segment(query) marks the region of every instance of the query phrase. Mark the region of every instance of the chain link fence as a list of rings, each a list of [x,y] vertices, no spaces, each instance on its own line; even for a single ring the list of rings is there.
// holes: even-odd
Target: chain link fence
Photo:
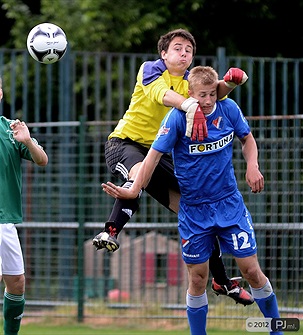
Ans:
[[[101,230],[114,200],[101,191],[100,183],[108,180],[117,181],[110,176],[105,166],[103,146],[106,139],[103,122],[88,122],[83,118],[78,122],[29,124],[32,130],[50,156],[49,165],[44,169],[24,161],[24,206],[25,222],[18,227],[25,257],[27,286],[26,298],[27,302],[26,316],[69,317],[82,321],[87,318],[108,324],[120,322],[131,323],[136,319],[144,325],[147,319],[157,324],[164,321],[171,326],[186,327],[185,296],[187,285],[186,269],[181,258],[177,228],[177,218],[145,193],[142,197],[140,209],[127,225],[120,237],[121,248],[113,254],[102,251],[96,251],[92,245],[92,237]],[[303,248],[301,152],[302,144],[301,134],[302,116],[282,117],[248,118],[259,147],[259,162],[266,184],[264,192],[258,195],[250,193],[245,181],[245,163],[242,156],[240,142],[235,139],[234,164],[239,186],[254,220],[259,250],[259,259],[262,268],[271,281],[278,297],[281,310],[283,316],[303,314],[302,296],[303,292],[302,270],[303,266]],[[210,326],[219,327],[222,319],[234,320],[234,327],[245,327],[244,318],[260,315],[256,304],[245,308],[236,305],[228,297],[216,297],[208,286],[210,310]],[[239,271],[230,255],[223,255],[228,274],[232,276],[240,276]]]

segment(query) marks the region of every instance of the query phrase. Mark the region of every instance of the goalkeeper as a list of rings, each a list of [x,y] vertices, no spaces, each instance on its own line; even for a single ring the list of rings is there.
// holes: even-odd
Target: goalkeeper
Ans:
[[[161,36],[158,42],[158,51],[160,59],[143,63],[139,70],[136,83],[129,107],[125,114],[109,137],[105,145],[105,157],[107,165],[110,171],[125,182],[123,187],[127,188],[131,186],[132,182],[135,178],[138,170],[157,134],[161,121],[171,107],[182,109],[186,114],[187,125],[186,136],[201,141],[207,136],[206,120],[203,113],[198,109],[198,101],[188,96],[188,69],[192,62],[196,51],[196,45],[194,37],[187,31],[182,29],[178,29]],[[171,211],[178,213],[180,194],[178,183],[174,173],[174,169],[171,157],[167,155],[163,155],[145,191],[160,203]],[[97,249],[105,248],[109,251],[116,251],[119,247],[117,236],[129,220],[139,208],[139,198],[128,200],[116,199],[113,208],[105,225],[105,229],[93,238],[93,243]],[[210,269],[214,277],[213,290],[218,294],[228,295],[236,301],[245,305],[253,303],[251,295],[240,287],[238,281],[228,278],[221,258],[219,246],[216,242],[216,247],[210,261]],[[218,84],[218,97],[222,98],[239,84],[243,84],[248,77],[242,70],[232,67]]]

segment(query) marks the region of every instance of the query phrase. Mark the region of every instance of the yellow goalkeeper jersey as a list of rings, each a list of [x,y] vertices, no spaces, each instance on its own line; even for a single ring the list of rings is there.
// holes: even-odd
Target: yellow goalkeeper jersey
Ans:
[[[171,107],[167,107],[163,105],[163,98],[167,90],[171,89],[188,99],[188,71],[182,76],[173,76],[169,73],[163,60],[160,59],[155,61],[148,61],[142,64],[137,75],[137,80],[128,110],[125,113],[122,119],[120,119],[114,130],[109,136],[109,138],[116,137],[124,139],[128,138],[146,147],[150,147],[156,136],[162,120]]]

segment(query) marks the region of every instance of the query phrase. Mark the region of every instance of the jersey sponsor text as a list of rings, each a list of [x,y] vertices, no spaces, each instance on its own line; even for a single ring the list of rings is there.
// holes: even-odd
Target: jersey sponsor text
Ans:
[[[227,145],[233,141],[234,133],[233,131],[232,133],[217,141],[210,143],[193,144],[189,145],[189,153],[192,154],[200,154],[212,152],[220,150],[227,146]]]

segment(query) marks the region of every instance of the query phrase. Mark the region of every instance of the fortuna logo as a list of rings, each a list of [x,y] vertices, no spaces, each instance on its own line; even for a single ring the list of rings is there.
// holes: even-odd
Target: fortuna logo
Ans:
[[[202,144],[193,144],[189,145],[189,153],[192,154],[199,154],[209,152],[216,151],[220,150],[225,147],[230,143],[232,142],[234,136],[234,132],[231,133],[218,141],[210,143]]]
[[[122,209],[123,213],[124,211],[131,219],[132,214],[132,210],[128,209]]]

